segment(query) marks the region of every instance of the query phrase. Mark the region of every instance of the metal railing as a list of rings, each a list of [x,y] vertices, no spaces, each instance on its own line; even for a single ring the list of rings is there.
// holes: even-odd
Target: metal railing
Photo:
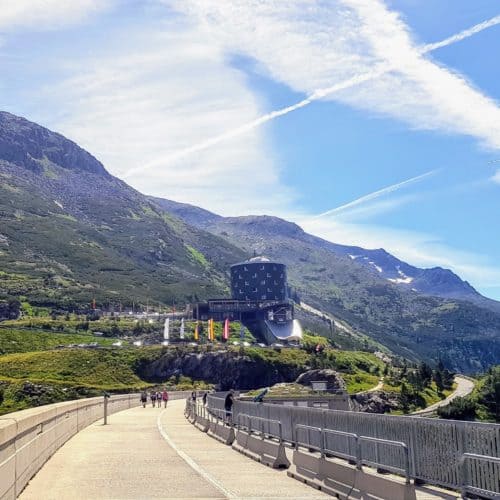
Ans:
[[[297,424],[295,428],[295,448],[304,447],[310,450],[319,451],[322,457],[332,456],[345,459],[354,462],[357,468],[361,470],[363,465],[382,469],[399,474],[404,475],[407,484],[410,483],[409,459],[408,448],[405,443],[356,435],[357,434],[309,426],[301,424]],[[403,450],[402,457],[400,461],[400,465],[395,465],[393,460],[389,461],[387,454],[384,454],[381,459],[378,448],[380,446],[395,448]],[[341,440],[348,446],[343,446],[340,450],[338,446],[333,447],[326,442],[329,435]],[[373,444],[375,448],[374,454],[367,450],[362,445],[367,443]],[[311,434],[316,434],[318,437],[319,447],[311,438]],[[307,440],[301,440],[301,434],[307,435]],[[394,459],[394,455],[390,458]]]
[[[494,457],[469,453],[463,453],[460,463],[462,470],[462,484],[461,486],[462,498],[467,498],[468,493],[498,500],[500,497],[500,457]]]
[[[281,422],[275,420],[271,420],[246,414],[241,413],[237,415],[236,422],[236,426],[238,430],[246,429],[250,435],[255,432],[253,431],[258,431],[262,439],[266,437],[279,439],[279,443],[283,443],[282,434],[282,429]],[[278,432],[276,433],[271,432],[271,427],[274,426],[278,428]],[[259,426],[255,428],[252,424],[252,422],[259,422]],[[242,420],[246,420],[247,424],[242,426],[241,422]]]
[[[464,453],[497,459],[500,455],[500,425],[486,423],[431,419],[419,417],[382,415],[357,412],[285,406],[236,400],[233,405],[233,418],[236,422],[240,413],[281,423],[281,440],[294,446],[298,438],[294,435],[297,424],[324,430],[326,444],[322,444],[326,453],[334,452],[354,456],[353,447],[349,448],[346,435],[352,434],[363,437],[364,456],[374,463],[381,463],[380,468],[399,467],[404,471],[407,454],[409,476],[422,482],[455,489],[461,489],[463,485],[463,467],[461,459]],[[492,465],[487,466],[491,469],[491,479],[484,472],[482,477],[479,472],[488,468],[484,465],[467,465],[478,469],[478,475],[471,474],[469,488],[477,487],[482,490],[493,492],[489,495],[500,495],[498,473]],[[300,440],[305,442],[306,447],[320,451],[322,446],[318,433],[311,430],[307,437],[301,430]],[[208,396],[208,406],[223,408],[224,402],[223,392]],[[276,428],[270,428],[265,432],[274,437],[279,438]],[[382,444],[382,442],[401,443],[397,445]]]

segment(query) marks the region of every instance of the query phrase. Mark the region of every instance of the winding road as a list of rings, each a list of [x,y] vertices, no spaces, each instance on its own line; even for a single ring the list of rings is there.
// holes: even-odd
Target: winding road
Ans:
[[[455,391],[446,398],[426,408],[412,413],[412,415],[426,415],[434,412],[440,407],[446,406],[452,402],[455,398],[459,397],[463,397],[469,395],[473,391],[474,387],[474,382],[470,379],[464,377],[460,375],[456,375],[454,380],[457,385]]]

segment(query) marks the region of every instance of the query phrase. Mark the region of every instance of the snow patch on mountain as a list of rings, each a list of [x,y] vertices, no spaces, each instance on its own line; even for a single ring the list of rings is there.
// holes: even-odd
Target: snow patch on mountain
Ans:
[[[401,271],[399,266],[396,266],[397,271],[399,276],[398,278],[388,278],[388,281],[398,284],[407,284],[411,283],[414,279],[413,277],[408,276],[404,273]]]

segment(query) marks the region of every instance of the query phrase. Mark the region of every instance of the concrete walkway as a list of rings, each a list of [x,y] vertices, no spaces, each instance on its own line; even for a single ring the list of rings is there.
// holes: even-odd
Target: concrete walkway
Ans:
[[[281,498],[298,499],[327,498],[327,496],[287,476],[285,471],[275,471],[251,460],[202,433],[186,421],[183,415],[184,401],[170,401],[167,410],[136,408],[109,416],[109,426],[102,426],[102,420],[83,430],[66,443],[46,464],[30,482],[19,498],[23,500],[65,499],[190,498]]]

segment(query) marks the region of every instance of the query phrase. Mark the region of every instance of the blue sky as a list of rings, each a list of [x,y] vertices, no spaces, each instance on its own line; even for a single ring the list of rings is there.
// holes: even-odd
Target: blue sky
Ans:
[[[500,69],[497,59],[500,42],[500,6],[496,0],[295,0],[290,2],[246,0],[6,0],[0,10],[0,107],[57,130],[89,150],[113,173],[145,193],[199,205],[225,215],[272,214],[296,221],[310,232],[336,242],[375,248],[382,247],[414,265],[450,267],[487,296],[500,299],[500,244],[498,216],[500,205]],[[421,47],[463,33],[440,48],[427,52]],[[312,95],[311,101],[279,116],[269,114],[300,102]],[[493,18],[490,25],[463,32]]]

